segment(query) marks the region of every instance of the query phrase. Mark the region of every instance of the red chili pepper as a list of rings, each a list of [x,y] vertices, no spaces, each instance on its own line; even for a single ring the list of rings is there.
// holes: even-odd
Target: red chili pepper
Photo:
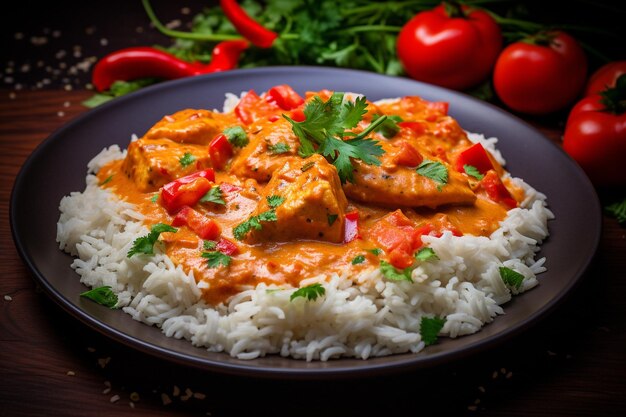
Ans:
[[[461,152],[456,162],[456,169],[460,172],[465,172],[464,165],[469,165],[475,167],[483,176],[488,171],[494,168],[492,163],[485,149],[480,143],[477,143]]]
[[[288,85],[283,84],[273,87],[267,91],[265,98],[267,102],[274,103],[284,110],[292,110],[298,107],[304,103],[304,99]]]
[[[494,201],[503,204],[510,209],[517,207],[517,201],[512,196],[508,190],[504,185],[495,170],[489,170],[481,181],[481,185],[485,190],[490,198]]]
[[[243,8],[234,0],[220,0],[220,4],[223,11],[226,16],[241,35],[247,39],[256,46],[263,48],[267,48],[271,47],[278,34],[264,27],[249,16]]]
[[[211,62],[207,64],[196,62],[191,63],[180,59],[166,52],[150,47],[136,47],[123,49],[112,53],[101,59],[94,68],[92,76],[92,82],[98,91],[108,90],[115,81],[127,81],[135,79],[152,77],[166,79],[174,79],[203,74],[228,70],[236,68],[241,54],[250,44],[244,40],[232,40],[218,43],[213,49]]]
[[[175,180],[163,186],[161,193],[161,204],[167,209],[169,213],[173,213],[179,210],[186,205],[190,206],[196,204],[200,198],[202,198],[211,187],[211,182],[214,182],[215,178],[213,169],[207,169]]]

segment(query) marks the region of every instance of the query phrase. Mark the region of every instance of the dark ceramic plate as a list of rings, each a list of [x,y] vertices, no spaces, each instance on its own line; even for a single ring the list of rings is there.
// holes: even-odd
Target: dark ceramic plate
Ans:
[[[406,79],[353,70],[307,67],[277,67],[226,72],[163,83],[115,100],[78,117],[53,134],[38,147],[24,165],[16,180],[12,196],[10,217],[14,240],[23,259],[45,291],[69,313],[100,332],[124,344],[162,358],[214,371],[251,376],[309,378],[398,372],[449,362],[492,347],[526,329],[556,307],[580,280],[596,251],[601,231],[601,209],[593,187],[583,172],[561,149],[524,122],[495,107],[459,93]],[[499,148],[507,161],[508,170],[547,195],[549,206],[556,216],[549,224],[551,234],[538,256],[546,256],[548,271],[538,276],[541,285],[504,305],[506,313],[474,335],[453,339],[445,339],[417,354],[405,354],[366,360],[346,359],[310,363],[273,356],[248,361],[238,360],[222,353],[210,353],[187,342],[166,337],[157,329],[132,320],[130,316],[118,310],[111,310],[79,297],[85,288],[70,267],[71,257],[59,250],[55,240],[59,200],[70,192],[85,189],[86,163],[105,147],[115,144],[125,147],[132,133],[140,135],[163,116],[184,108],[221,108],[225,93],[255,89],[258,93],[283,82],[299,91],[326,89],[364,93],[370,100],[417,94],[429,100],[449,102],[451,115],[467,130],[499,138]]]

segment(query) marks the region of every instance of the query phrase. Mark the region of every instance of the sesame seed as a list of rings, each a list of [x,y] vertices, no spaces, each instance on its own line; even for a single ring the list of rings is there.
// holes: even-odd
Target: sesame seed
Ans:
[[[59,38],[61,35],[61,31],[57,30],[54,30],[52,33],[52,37],[57,38]]]
[[[10,84],[14,82],[14,81],[13,77],[4,77],[4,80],[6,84]]]
[[[85,29],[85,33],[88,35],[91,35],[95,33],[96,29],[96,27],[94,26],[90,26]]]
[[[117,402],[118,400],[119,402],[120,396],[116,394],[117,395],[114,395],[110,398],[110,402],[113,403]]]
[[[36,46],[40,46],[44,45],[48,43],[48,38],[44,36],[34,36],[30,38],[30,42],[34,45]]]
[[[105,38],[101,38],[100,41],[100,45],[103,46],[107,46],[108,44],[108,40]]]
[[[70,91],[72,90],[72,86],[70,84],[66,84],[65,86],[64,84],[64,88],[66,91]]]
[[[498,376],[499,375],[497,371],[494,371],[492,375],[492,379],[496,379]]]
[[[87,351],[91,353],[93,353],[97,350],[95,348],[91,347],[87,347]]]
[[[185,15],[189,15],[191,11],[189,7],[183,7],[181,10],[181,14]]]
[[[111,385],[110,381],[106,380],[108,381],[104,381],[104,384],[105,386],[110,388],[111,386]]]
[[[60,60],[60,59],[64,58],[67,54],[68,53],[64,50],[60,50],[55,54],[55,58]]]
[[[198,393],[194,393],[193,396],[195,399],[204,400],[206,397],[206,395],[202,393],[196,392]]]
[[[66,375],[67,374],[69,376],[75,376],[75,372],[73,371],[67,371]]]
[[[19,91],[20,90],[24,89],[23,88],[23,85],[20,83],[18,83],[14,85],[14,89]]]
[[[99,358],[98,360],[98,364],[103,368],[110,362],[111,358],[112,357],[108,357],[104,358]]]
[[[135,31],[140,34],[144,32],[144,28],[140,26],[139,26],[137,27],[136,27]]]
[[[135,408],[135,404],[131,401],[130,400],[129,405],[130,407],[134,409]]]
[[[67,108],[68,107],[70,107],[71,103],[69,101],[65,101],[63,104],[63,106]]]
[[[508,372],[505,377],[508,379],[509,379],[511,378],[513,374],[512,372]]]
[[[88,90],[93,90],[94,88],[93,84],[89,83],[85,84],[84,88]]]
[[[478,389],[480,391],[483,393],[485,393],[486,390],[485,389],[483,386],[479,386]]]
[[[166,26],[169,29],[175,29],[181,26],[181,22],[178,18],[167,23]]]
[[[22,40],[24,38],[24,34],[22,32],[18,32],[14,34],[14,38],[17,40]]]
[[[169,396],[165,393],[161,393],[161,398],[163,405],[167,405],[172,403],[172,401]]]
[[[6,74],[13,74],[14,71],[12,67],[9,67],[5,69]]]
[[[175,396],[175,397],[179,395],[180,395],[180,388],[178,386],[174,385],[173,390],[173,396]]]
[[[556,353],[549,350],[548,349],[547,354],[550,356],[556,356]]]
[[[20,69],[20,70],[22,73],[26,73],[30,71],[31,68],[29,64],[23,64]]]
[[[106,388],[101,392],[106,395],[107,394],[111,392],[111,388]]]
[[[66,114],[62,111],[58,111],[57,114],[58,117],[64,117],[65,115]],[[104,365],[100,365],[103,367],[104,367]]]
[[[470,411],[475,411],[477,410],[477,406],[473,405],[471,405],[466,408]]]
[[[501,368],[500,371],[500,373],[504,375],[506,373],[506,369],[505,368]]]
[[[43,67],[45,64],[43,60],[39,60],[38,62],[37,60],[36,66],[39,68]]]
[[[11,296],[9,295],[5,295],[4,298],[7,301],[11,301],[13,300]],[[11,97],[11,94],[16,95],[13,93],[11,93],[10,92],[9,97],[12,99],[16,98],[15,97]]]

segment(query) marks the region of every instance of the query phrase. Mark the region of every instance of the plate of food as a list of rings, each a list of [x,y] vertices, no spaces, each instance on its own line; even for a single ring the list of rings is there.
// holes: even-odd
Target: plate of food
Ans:
[[[526,123],[496,107],[460,93],[407,79],[353,70],[313,67],[275,67],[230,71],[163,83],[110,102],[73,120],[46,139],[27,160],[15,182],[10,213],[13,237],[23,260],[49,296],[73,316],[106,335],[141,351],[187,365],[230,374],[299,378],[397,372],[449,362],[492,347],[520,333],[552,311],[576,285],[591,262],[599,243],[601,211],[594,189],[582,170],[559,148]]]

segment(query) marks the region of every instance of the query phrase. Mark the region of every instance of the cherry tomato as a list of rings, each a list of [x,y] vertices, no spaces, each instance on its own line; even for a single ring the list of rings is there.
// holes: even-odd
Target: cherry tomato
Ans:
[[[608,87],[614,87],[617,79],[623,74],[626,74],[626,60],[621,61],[616,61],[608,63],[596,70],[589,79],[585,88],[584,96],[587,96],[600,93]]]
[[[464,6],[454,9],[441,5],[433,9],[416,14],[400,31],[397,43],[397,51],[399,59],[407,73],[414,79],[454,89],[462,90],[474,86],[488,78],[502,46],[502,37],[500,28],[490,15],[484,11]]]
[[[598,186],[621,185],[626,185],[626,170],[623,169],[624,159],[626,155],[626,109],[622,103],[626,98],[626,75],[622,75],[617,82],[618,87],[611,89],[615,95],[610,98],[600,95],[593,95],[585,98],[578,102],[571,111],[568,118],[563,139],[563,148],[584,170],[594,184]]]
[[[548,114],[563,109],[575,100],[582,90],[586,79],[587,69],[587,59],[584,52],[574,38],[562,31],[541,33],[525,40],[513,43],[506,47],[499,56],[494,68],[493,81],[495,91],[504,104],[514,111],[537,115]]]

